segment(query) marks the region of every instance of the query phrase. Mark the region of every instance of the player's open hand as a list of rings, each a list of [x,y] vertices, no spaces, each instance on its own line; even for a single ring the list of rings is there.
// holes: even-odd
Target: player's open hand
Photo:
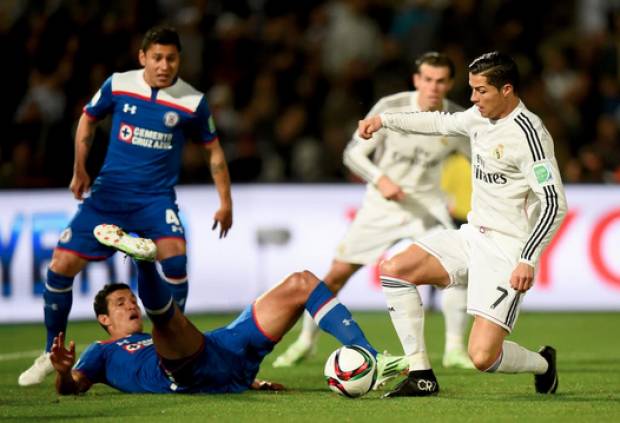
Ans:
[[[251,386],[251,389],[255,390],[268,391],[281,391],[285,390],[285,388],[283,384],[263,380],[255,379]]]
[[[87,172],[83,169],[75,169],[74,173],[69,187],[74,196],[75,199],[79,200],[83,200],[84,193],[88,191],[91,181],[90,177]]]
[[[220,229],[219,239],[227,236],[227,234],[233,223],[232,212],[232,207],[222,207],[218,210],[217,210],[214,216],[214,220],[212,230],[216,229],[219,222]]]
[[[58,336],[54,338],[50,356],[50,360],[54,368],[58,373],[65,374],[70,373],[75,363],[75,345],[74,341],[70,341],[69,348],[65,348],[65,335],[61,331]]]
[[[534,267],[526,263],[521,262],[515,268],[511,275],[510,282],[512,288],[520,292],[525,292],[530,289],[533,285],[534,281]]]
[[[373,133],[378,131],[382,126],[381,116],[377,115],[358,121],[358,133],[361,138],[366,139],[370,139]]]
[[[395,183],[388,177],[384,175],[379,178],[376,184],[377,188],[385,199],[395,201],[401,201],[405,199],[405,194],[401,187]]]

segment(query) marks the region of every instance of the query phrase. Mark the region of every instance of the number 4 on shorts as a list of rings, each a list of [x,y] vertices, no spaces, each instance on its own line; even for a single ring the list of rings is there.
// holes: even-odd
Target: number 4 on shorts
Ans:
[[[508,292],[505,288],[497,286],[497,290],[501,292],[501,294],[497,300],[492,304],[490,308],[493,309],[494,309],[507,297],[508,293]]]
[[[166,209],[165,216],[166,222],[167,224],[180,225],[180,222],[174,210],[170,209]]]

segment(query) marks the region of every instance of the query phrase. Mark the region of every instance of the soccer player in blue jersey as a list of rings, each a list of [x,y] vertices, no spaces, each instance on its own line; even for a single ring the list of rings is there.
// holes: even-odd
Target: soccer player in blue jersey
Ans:
[[[181,47],[177,31],[167,27],[154,27],[146,33],[139,51],[139,59],[142,69],[114,74],[107,79],[83,111],[76,130],[74,172],[70,187],[76,199],[83,201],[69,225],[62,233],[48,269],[44,293],[44,311],[47,339],[45,351],[28,370],[21,374],[18,381],[22,386],[40,383],[53,370],[49,357],[53,339],[61,332],[65,332],[72,303],[72,287],[74,278],[90,261],[107,259],[115,251],[99,244],[93,236],[93,228],[102,221],[117,224],[142,236],[154,239],[157,246],[157,259],[179,309],[183,310],[188,292],[186,246],[184,228],[180,220],[174,187],[178,180],[183,144],[187,138],[203,143],[210,169],[219,197],[220,205],[214,216],[213,230],[220,225],[220,238],[226,236],[232,224],[232,205],[229,176],[224,154],[219,142],[213,119],[204,95],[178,77]],[[91,187],[91,177],[86,170],[86,162],[97,123],[108,114],[113,117],[107,154],[101,170]],[[90,189],[92,193],[87,199],[84,195]]]
[[[250,305],[228,326],[202,334],[183,314],[173,300],[169,285],[162,281],[153,263],[149,261],[154,245],[143,248],[139,244],[152,244],[152,240],[131,239],[119,228],[113,225],[98,226],[96,237],[103,243],[116,246],[135,258],[138,269],[138,294],[153,325],[152,335],[142,332],[142,317],[136,298],[127,285],[121,284],[106,285],[95,297],[94,307],[98,322],[109,333],[109,340],[92,343],[76,362],[74,342],[70,342],[67,349],[63,333],[54,339],[51,354],[51,361],[57,373],[56,388],[59,394],[77,394],[87,391],[94,383],[103,383],[125,392],[178,393],[230,393],[241,392],[251,388],[266,389],[281,389],[280,385],[255,380],[262,360],[293,325],[305,309],[312,315],[320,328],[336,337],[342,344],[363,346],[376,357],[378,369],[376,386],[395,376],[409,367],[407,358],[378,354],[368,341],[348,310],[335,297],[325,284],[309,271],[293,273]]]

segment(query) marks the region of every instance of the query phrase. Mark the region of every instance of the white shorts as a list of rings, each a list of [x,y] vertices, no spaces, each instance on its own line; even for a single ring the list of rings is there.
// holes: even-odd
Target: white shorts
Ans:
[[[488,229],[475,227],[469,224],[465,224],[456,230],[437,231],[415,242],[419,246],[437,258],[450,276],[450,286],[468,284],[467,313],[474,315],[478,315],[502,327],[511,332],[517,319],[523,295],[510,286],[510,277],[518,263],[523,244],[521,240]]]
[[[344,262],[363,265],[374,264],[388,249],[399,241],[405,239],[415,239],[424,235],[432,229],[443,228],[437,220],[429,215],[422,217],[407,213],[383,213],[369,208],[361,207],[342,241],[338,245],[334,259]]]

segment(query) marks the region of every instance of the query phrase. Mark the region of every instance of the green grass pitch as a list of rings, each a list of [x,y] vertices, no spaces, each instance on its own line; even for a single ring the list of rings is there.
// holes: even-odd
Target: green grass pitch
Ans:
[[[0,420],[9,422],[70,421],[156,421],[271,422],[288,421],[317,423],[327,421],[352,422],[447,422],[515,421],[524,422],[554,421],[597,422],[620,422],[620,313],[522,313],[515,332],[510,338],[533,350],[545,342],[557,347],[560,382],[557,395],[545,396],[534,394],[532,375],[483,374],[471,371],[445,369],[440,366],[443,343],[443,320],[440,314],[428,313],[426,330],[428,347],[441,389],[439,396],[428,398],[381,399],[381,392],[373,392],[360,399],[345,399],[329,391],[323,379],[322,370],[325,358],[338,344],[327,335],[322,335],[318,353],[305,364],[291,369],[272,369],[271,362],[294,338],[299,328],[294,329],[265,361],[259,377],[284,383],[289,389],[281,393],[253,392],[231,395],[127,395],[102,385],[95,385],[87,394],[76,397],[60,397],[54,393],[52,376],[41,386],[19,388],[16,382],[19,373],[30,365],[34,356],[32,351],[40,348],[44,333],[42,325],[0,325]],[[357,313],[353,313],[375,347],[399,353],[400,346],[386,313]],[[68,335],[82,348],[92,340],[102,338],[104,334],[94,322],[71,322]],[[203,315],[190,317],[203,330],[220,326],[232,320],[232,315]]]

